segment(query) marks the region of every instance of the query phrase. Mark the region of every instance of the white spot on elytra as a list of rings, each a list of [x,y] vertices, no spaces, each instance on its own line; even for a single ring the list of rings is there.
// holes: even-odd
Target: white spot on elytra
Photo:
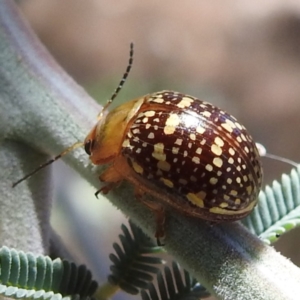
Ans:
[[[182,139],[178,139],[178,137],[175,142],[175,144],[180,145],[178,146],[182,145],[183,140]]]
[[[214,177],[211,177],[209,181],[211,183],[209,184],[215,185],[218,181],[218,179]]]
[[[180,123],[180,119],[178,115],[178,114],[171,113],[166,121],[164,129],[164,133],[167,135],[173,134],[175,132],[176,128]]]
[[[201,126],[199,126],[196,128],[196,132],[200,133],[198,134],[203,134],[205,132],[205,128]]]
[[[169,171],[171,167],[171,166],[168,162],[164,161],[161,161],[161,160],[157,163],[157,167],[162,170],[167,171]]]
[[[137,129],[132,130],[133,134],[139,134],[140,133],[140,129],[136,128]]]
[[[208,171],[212,171],[213,170],[213,166],[209,164],[208,163],[205,167],[206,170]]]
[[[206,110],[206,111],[203,112],[202,115],[208,118],[212,115],[211,114],[210,112]]]
[[[155,111],[147,111],[143,113],[145,114],[144,115],[147,117],[153,117],[155,115]]]
[[[221,168],[223,164],[223,160],[219,157],[215,157],[213,160],[213,164],[218,167]]]
[[[229,165],[230,164],[233,164],[234,162],[234,160],[231,156],[228,160]]]
[[[218,145],[214,144],[212,144],[211,149],[212,152],[216,155],[220,156],[222,154],[222,150]]]
[[[224,145],[224,141],[219,137],[216,137],[214,141],[216,145],[220,146],[221,147],[225,146]]]
[[[234,156],[235,152],[236,151],[232,148],[229,148],[228,151],[230,155]]]
[[[190,139],[192,140],[196,140],[196,135],[193,133],[190,134]]]
[[[164,99],[160,97],[156,97],[149,100],[153,100],[151,101],[158,103],[163,103],[164,101]]]
[[[154,145],[154,150],[152,154],[153,157],[160,161],[165,161],[166,159],[166,154],[164,152],[164,144],[162,143],[158,143]]]
[[[194,103],[194,100],[190,98],[186,97],[181,98],[183,99],[176,105],[180,108],[185,108],[190,106],[193,101]]]
[[[196,150],[196,153],[200,155],[202,152],[202,148],[198,147]]]
[[[186,179],[180,178],[179,180],[179,184],[180,182],[181,184],[186,185],[188,183]]]
[[[173,182],[166,178],[161,177],[160,180],[167,186],[171,188],[175,187],[174,186]]]
[[[173,147],[172,150],[173,155],[174,154],[178,154],[179,152],[179,148],[177,147]]]
[[[200,158],[195,156],[192,158],[192,161],[197,164],[200,164]]]
[[[153,132],[150,132],[148,136],[148,139],[154,139],[155,137]]]

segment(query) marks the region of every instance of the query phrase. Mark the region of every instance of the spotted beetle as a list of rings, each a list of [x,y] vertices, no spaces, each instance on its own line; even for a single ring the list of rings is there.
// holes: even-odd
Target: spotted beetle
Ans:
[[[244,126],[239,123],[234,117],[214,105],[184,94],[172,91],[163,91],[146,95],[130,101],[117,107],[106,115],[106,110],[122,88],[131,68],[133,59],[133,44],[131,44],[129,63],[121,81],[115,92],[99,114],[97,123],[89,133],[84,142],[76,143],[54,158],[42,165],[13,184],[14,186],[72,150],[83,145],[92,162],[97,165],[108,165],[107,169],[99,176],[104,185],[98,192],[107,193],[124,180],[129,182],[134,186],[136,197],[155,213],[157,226],[155,235],[158,240],[164,236],[165,206],[168,206],[185,215],[203,219],[214,223],[238,220],[249,214],[257,203],[258,196],[262,183],[262,169],[259,152],[255,143]],[[147,194],[154,196],[158,201],[151,201],[143,196]]]

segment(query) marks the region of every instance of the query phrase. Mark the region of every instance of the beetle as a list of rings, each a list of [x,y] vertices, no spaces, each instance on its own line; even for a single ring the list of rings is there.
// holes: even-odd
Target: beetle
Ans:
[[[140,200],[144,194],[149,194],[160,200],[156,203],[142,199],[144,203],[157,214],[157,223],[156,238],[161,238],[164,234],[164,205],[171,206],[180,213],[214,222],[221,222],[238,220],[249,214],[255,206],[262,183],[262,168],[259,154],[256,145],[246,129],[234,117],[217,107],[191,96],[172,91],[161,91],[138,98],[117,107],[99,121],[87,136],[84,143],[86,151],[93,163],[97,165],[109,164],[108,168],[100,175],[100,180],[107,184],[99,191],[107,193],[125,179],[135,186],[135,192]]]
[[[255,207],[262,184],[263,173],[259,152],[253,139],[244,126],[239,123],[234,117],[221,109],[209,103],[194,97],[177,92],[167,90],[146,95],[127,102],[117,107],[107,114],[105,112],[122,87],[131,69],[133,58],[133,44],[131,44],[129,63],[121,81],[113,95],[99,114],[98,121],[87,136],[84,142],[75,144],[53,159],[15,183],[15,185],[68,152],[83,145],[93,164],[98,165],[108,165],[107,169],[99,177],[104,184],[98,192],[107,193],[123,181],[129,181],[134,187],[136,197],[156,214],[156,231],[155,236],[158,241],[164,236],[165,207],[170,207],[185,215],[202,219],[215,223],[239,220],[249,214]],[[157,201],[150,200],[144,197],[147,194],[153,196]]]

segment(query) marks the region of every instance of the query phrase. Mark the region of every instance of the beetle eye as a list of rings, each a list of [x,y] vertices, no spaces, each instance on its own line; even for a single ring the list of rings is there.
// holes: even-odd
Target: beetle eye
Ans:
[[[84,145],[84,148],[87,154],[90,155],[91,155],[92,147],[93,149],[94,141],[92,140],[87,140]]]

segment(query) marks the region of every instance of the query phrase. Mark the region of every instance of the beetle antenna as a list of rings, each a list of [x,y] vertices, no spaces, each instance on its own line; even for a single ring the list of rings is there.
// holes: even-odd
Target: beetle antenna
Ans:
[[[129,61],[125,72],[122,77],[122,78],[119,83],[119,84],[110,98],[104,106],[98,116],[98,120],[100,120],[102,117],[104,112],[113,101],[116,97],[122,88],[129,74],[132,67],[133,61],[134,49],[134,45],[131,41],[130,46]]]
[[[77,148],[82,147],[84,143],[82,142],[78,142],[69,147],[59,154],[53,158],[46,162],[42,164],[31,172],[26,175],[22,178],[13,183],[12,186],[13,188],[17,185],[23,181],[27,179],[42,169],[51,164],[65,155],[71,151]]]
[[[297,168],[298,168],[299,164],[294,161],[283,157],[268,153],[266,149],[262,144],[258,143],[256,143],[256,146],[260,155],[260,156],[265,157],[279,161],[289,164]]]
[[[130,46],[129,61],[126,70],[122,77],[122,78],[114,92],[101,111],[98,116],[99,121],[102,117],[104,112],[113,101],[116,97],[122,88],[129,74],[132,67],[133,62],[134,48],[134,44],[130,42]],[[75,149],[84,145],[84,143],[82,142],[77,142],[71,146],[66,149],[58,155],[43,164],[42,164],[34,170],[26,175],[22,178],[12,184],[12,187],[14,187],[23,181],[27,179],[42,169],[51,164],[65,155],[71,151]]]

